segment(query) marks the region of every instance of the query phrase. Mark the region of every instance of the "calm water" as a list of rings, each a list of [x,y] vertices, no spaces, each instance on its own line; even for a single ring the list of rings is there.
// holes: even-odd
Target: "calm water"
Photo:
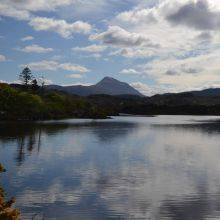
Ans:
[[[21,208],[23,219],[60,219],[64,220],[85,219],[103,220],[108,219],[138,219],[167,220],[171,219],[186,220],[190,219],[195,220],[220,219],[220,122],[215,122],[216,117],[170,116],[161,116],[152,118],[132,117],[117,117],[111,120],[98,121],[82,120],[73,120],[46,122],[33,124],[29,123],[24,124],[0,123],[0,161],[7,167],[7,172],[0,179],[9,196],[15,196],[17,200],[17,207]]]

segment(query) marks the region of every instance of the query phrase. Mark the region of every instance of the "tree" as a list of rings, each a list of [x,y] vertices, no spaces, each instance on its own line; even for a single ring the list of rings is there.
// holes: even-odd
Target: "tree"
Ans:
[[[29,67],[25,67],[21,73],[19,75],[20,80],[21,80],[26,87],[27,87],[28,83],[30,82],[33,77],[31,71]]]
[[[32,89],[33,91],[37,91],[39,88],[38,83],[36,79],[33,79],[32,82]]]

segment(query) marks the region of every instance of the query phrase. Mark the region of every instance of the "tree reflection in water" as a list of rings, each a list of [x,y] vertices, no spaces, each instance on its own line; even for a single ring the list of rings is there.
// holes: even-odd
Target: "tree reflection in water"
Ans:
[[[42,131],[41,133],[41,128],[38,128],[40,129],[36,132],[25,135],[25,134],[17,138],[17,149],[18,147],[16,158],[17,164],[20,166],[24,162],[26,153],[27,153],[30,155],[31,155],[33,150],[36,149],[37,149],[38,154],[40,152],[41,142],[41,137]]]

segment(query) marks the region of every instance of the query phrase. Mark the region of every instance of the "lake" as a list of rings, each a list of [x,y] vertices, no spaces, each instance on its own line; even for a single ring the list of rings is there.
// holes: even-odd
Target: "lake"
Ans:
[[[0,123],[0,161],[8,171],[1,176],[1,182],[8,196],[16,196],[16,205],[21,211],[23,219],[75,220],[86,219],[90,220],[121,219],[184,220],[197,220],[220,219],[220,121],[220,117],[202,116],[160,116],[156,117],[116,117],[106,120],[68,120],[31,123]]]

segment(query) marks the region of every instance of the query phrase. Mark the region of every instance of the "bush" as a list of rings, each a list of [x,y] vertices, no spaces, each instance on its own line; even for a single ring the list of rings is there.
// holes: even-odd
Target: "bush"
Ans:
[[[5,195],[4,191],[2,187],[0,187],[0,220],[21,220],[20,213],[18,209],[12,208],[12,206],[15,201],[15,200],[13,197],[11,200],[7,201],[5,201]],[[0,173],[5,172],[5,170],[1,164],[0,165]]]

